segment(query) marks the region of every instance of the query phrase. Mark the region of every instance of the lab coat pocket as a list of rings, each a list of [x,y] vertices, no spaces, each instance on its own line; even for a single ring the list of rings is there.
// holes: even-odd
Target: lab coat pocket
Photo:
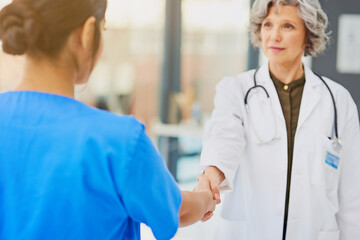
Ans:
[[[334,149],[332,141],[327,137],[323,137],[321,147],[318,153],[315,158],[313,171],[312,176],[312,184],[323,186],[327,190],[336,190],[338,187],[340,173],[341,167],[341,150]]]
[[[219,220],[219,225],[218,225],[216,233],[214,235],[214,239],[229,239],[246,240],[247,238],[247,223],[244,221],[239,221],[229,220],[222,217],[220,217]]]
[[[338,240],[340,239],[340,235],[339,231],[336,231],[332,232],[320,232],[319,235],[318,240]]]

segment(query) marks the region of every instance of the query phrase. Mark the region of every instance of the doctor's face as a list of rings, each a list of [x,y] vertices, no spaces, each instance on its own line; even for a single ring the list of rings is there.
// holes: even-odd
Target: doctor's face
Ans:
[[[306,32],[305,25],[302,19],[299,17],[296,6],[279,5],[277,13],[274,6],[271,7],[267,16],[262,22],[261,31],[262,48],[265,54],[271,63],[280,64],[290,64],[300,62],[304,53],[306,41]]]

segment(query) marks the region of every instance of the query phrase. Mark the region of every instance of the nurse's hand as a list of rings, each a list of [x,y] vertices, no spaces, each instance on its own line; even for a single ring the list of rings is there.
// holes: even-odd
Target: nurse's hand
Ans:
[[[182,191],[182,201],[179,212],[180,226],[182,227],[190,225],[202,219],[206,214],[215,210],[216,202],[213,198],[212,192],[210,188],[209,179],[205,175],[201,175],[198,179],[198,184],[195,189],[191,192],[187,191]]]
[[[210,167],[205,170],[204,174],[201,174],[198,178],[199,183],[195,190],[198,190],[200,184],[205,184],[201,182],[207,181],[206,182],[206,186],[210,186],[210,189],[212,193],[213,199],[217,205],[221,202],[220,195],[219,185],[224,179],[224,175],[218,168],[214,167]],[[200,220],[204,222],[209,220],[213,215],[213,211],[209,211],[203,216],[204,217]]]
[[[212,200],[213,205],[204,215],[201,220],[202,221],[204,222],[208,220],[213,216],[213,212],[215,209],[216,204],[218,204],[220,203],[220,199],[218,200],[215,199],[213,195],[213,193],[211,189],[211,185],[210,180],[206,175],[202,174],[197,178],[198,184],[193,191],[199,192],[204,191],[209,192],[210,196],[211,198],[212,196],[213,202]]]

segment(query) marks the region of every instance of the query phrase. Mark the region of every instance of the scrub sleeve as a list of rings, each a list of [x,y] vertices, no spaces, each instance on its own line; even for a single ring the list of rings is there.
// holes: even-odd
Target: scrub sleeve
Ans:
[[[126,186],[122,195],[124,205],[127,210],[130,217],[137,222],[143,222],[151,228],[155,237],[160,240],[171,239],[176,233],[179,223],[179,219],[178,214],[181,203],[181,193],[174,179],[166,167],[163,160],[154,147],[151,141],[142,128],[138,141],[133,154],[134,158],[130,163],[128,175],[125,182]]]

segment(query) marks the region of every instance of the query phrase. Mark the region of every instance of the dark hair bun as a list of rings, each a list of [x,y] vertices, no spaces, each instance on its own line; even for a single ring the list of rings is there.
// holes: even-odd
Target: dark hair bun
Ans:
[[[15,1],[1,10],[0,15],[0,38],[2,41],[2,47],[4,52],[15,55],[21,55],[25,53],[30,49],[35,47],[40,37],[41,30],[42,26],[39,15],[36,13],[28,1]]]

